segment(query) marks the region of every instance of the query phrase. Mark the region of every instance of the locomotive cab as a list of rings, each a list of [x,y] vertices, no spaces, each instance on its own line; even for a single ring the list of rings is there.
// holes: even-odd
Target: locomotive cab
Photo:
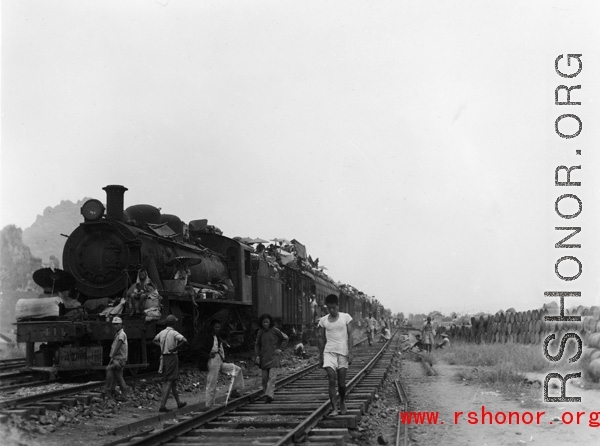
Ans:
[[[214,251],[225,254],[227,259],[227,268],[235,289],[236,290],[234,300],[241,303],[248,304],[252,304],[252,273],[251,256],[252,248],[244,244],[237,241],[216,233],[199,233],[202,245]],[[193,235],[198,233],[192,232]]]

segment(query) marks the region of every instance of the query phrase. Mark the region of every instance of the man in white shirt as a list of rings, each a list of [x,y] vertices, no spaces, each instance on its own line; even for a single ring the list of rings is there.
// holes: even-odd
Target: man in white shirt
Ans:
[[[440,343],[436,344],[435,349],[447,347],[450,347],[450,341],[447,334],[443,333],[445,334],[440,335],[442,336],[442,340]]]
[[[179,372],[178,349],[188,343],[187,339],[173,328],[178,320],[176,316],[169,314],[165,320],[166,328],[157,334],[152,342],[160,346],[162,358],[162,370],[163,378],[161,403],[159,408],[159,412],[167,412],[166,403],[170,393],[172,392],[178,408],[182,408],[186,406],[187,402],[181,402],[177,390],[177,382],[179,378]]]
[[[336,374],[337,376],[337,387],[340,397],[340,413],[344,415],[347,411],[345,402],[346,390],[346,371],[353,358],[353,341],[349,323],[353,320],[348,313],[338,312],[338,296],[331,294],[326,297],[325,302],[329,314],[320,319],[318,325],[318,336],[320,363],[327,373],[329,384],[329,393],[332,409],[330,416],[338,416],[338,409],[336,391]]]
[[[103,393],[104,396],[113,396],[117,381],[121,389],[121,396],[116,399],[119,401],[125,401],[128,389],[123,378],[123,367],[126,365],[128,357],[128,342],[126,333],[123,329],[122,320],[119,316],[112,319],[112,325],[115,335],[111,347],[109,363],[106,368],[106,382]]]

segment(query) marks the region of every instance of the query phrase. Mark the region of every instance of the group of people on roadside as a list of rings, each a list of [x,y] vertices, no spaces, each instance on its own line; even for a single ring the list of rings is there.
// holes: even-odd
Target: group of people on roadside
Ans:
[[[421,333],[416,335],[416,342],[412,345],[411,349],[417,348],[420,351],[425,351],[431,354],[432,346],[435,346],[435,349],[440,349],[445,348],[450,346],[450,341],[448,335],[445,333],[441,333],[441,341],[436,343],[435,340],[435,334],[434,329],[432,323],[431,317],[427,317],[426,322],[423,326]]]
[[[329,294],[325,301],[328,313],[319,320],[318,327],[319,362],[326,372],[329,385],[329,394],[332,411],[330,415],[345,414],[347,410],[345,402],[346,388],[346,372],[353,359],[353,351],[352,334],[350,329],[351,315],[338,311],[338,296]],[[227,343],[218,336],[223,326],[219,320],[213,319],[210,323],[210,328],[200,342],[199,353],[199,369],[207,372],[206,387],[206,407],[214,406],[219,372],[232,377],[226,399],[239,398],[244,387],[244,380],[242,370],[239,366],[225,361],[224,345]],[[262,372],[262,385],[266,403],[271,403],[275,397],[274,391],[282,352],[288,345],[289,337],[276,327],[270,314],[262,314],[258,320],[260,328],[257,333],[254,350],[256,362]],[[159,412],[168,412],[166,405],[171,393],[179,410],[188,404],[181,400],[177,390],[177,382],[179,378],[179,368],[178,351],[188,343],[187,339],[174,328],[179,319],[173,314],[166,316],[165,322],[166,328],[158,333],[152,341],[160,348],[161,360],[159,371],[163,376],[162,393]],[[117,316],[112,319],[114,337],[110,353],[109,363],[106,368],[106,381],[103,393],[105,397],[113,395],[117,384],[121,387],[121,395],[116,398],[120,401],[126,401],[129,389],[123,378],[123,370],[126,366],[128,354],[128,343],[122,319]],[[305,357],[304,344],[301,342],[294,347],[295,354]]]

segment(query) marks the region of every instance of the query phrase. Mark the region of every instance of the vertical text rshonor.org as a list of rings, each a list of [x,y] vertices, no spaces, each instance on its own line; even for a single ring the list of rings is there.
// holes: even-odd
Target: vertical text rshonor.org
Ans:
[[[577,218],[583,210],[582,202],[576,193],[581,186],[581,182],[572,180],[572,171],[581,169],[580,163],[569,163],[578,165],[560,165],[554,170],[555,187],[567,187],[566,193],[559,195],[554,204],[556,214],[562,219],[569,220]],[[566,397],[566,384],[569,379],[581,377],[581,372],[567,374],[564,378],[560,373],[548,373],[545,379],[543,389],[545,402],[581,402],[581,397]],[[582,54],[567,54],[558,56],[555,60],[555,71],[562,78],[561,82],[570,83],[577,83],[571,79],[578,77],[582,70]],[[567,140],[575,138],[580,135],[583,127],[582,121],[575,113],[564,113],[556,118],[554,126],[555,133],[561,138]],[[555,274],[561,280],[568,282],[577,280],[581,275],[583,270],[581,261],[574,255],[563,255],[555,262]],[[550,355],[548,349],[549,343],[557,337],[552,333],[545,338],[543,348],[545,357],[550,360],[556,362],[562,358],[568,339],[576,339],[578,347],[577,352],[569,359],[569,363],[576,362],[582,355],[582,340],[578,333],[567,332],[562,337],[559,349],[556,355]],[[581,316],[564,316],[564,298],[571,296],[581,296],[581,291],[550,291],[543,294],[550,297],[559,297],[560,305],[560,312],[558,316],[545,316],[545,320],[560,323],[564,322],[581,321]],[[555,105],[567,107],[569,112],[574,111],[571,106],[581,106],[581,101],[571,101],[572,90],[580,90],[582,85],[557,85],[554,96]],[[570,231],[567,235],[555,244],[556,249],[580,249],[582,244],[564,243],[581,231],[581,226],[555,226],[556,231]],[[548,397],[548,383],[553,377],[560,380],[560,397]],[[578,271],[572,275],[564,275],[559,272],[559,265],[563,262],[570,262],[576,265]],[[562,213],[559,206],[564,199],[566,203],[576,204],[576,211],[569,213]],[[581,156],[581,149],[577,148],[573,156]]]

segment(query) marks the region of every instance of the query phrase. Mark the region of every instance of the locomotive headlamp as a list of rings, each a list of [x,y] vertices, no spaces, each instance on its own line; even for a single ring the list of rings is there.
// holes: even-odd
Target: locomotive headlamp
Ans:
[[[87,200],[83,205],[81,209],[81,213],[86,221],[95,221],[100,219],[104,215],[105,209],[103,204],[99,200],[95,199]]]

